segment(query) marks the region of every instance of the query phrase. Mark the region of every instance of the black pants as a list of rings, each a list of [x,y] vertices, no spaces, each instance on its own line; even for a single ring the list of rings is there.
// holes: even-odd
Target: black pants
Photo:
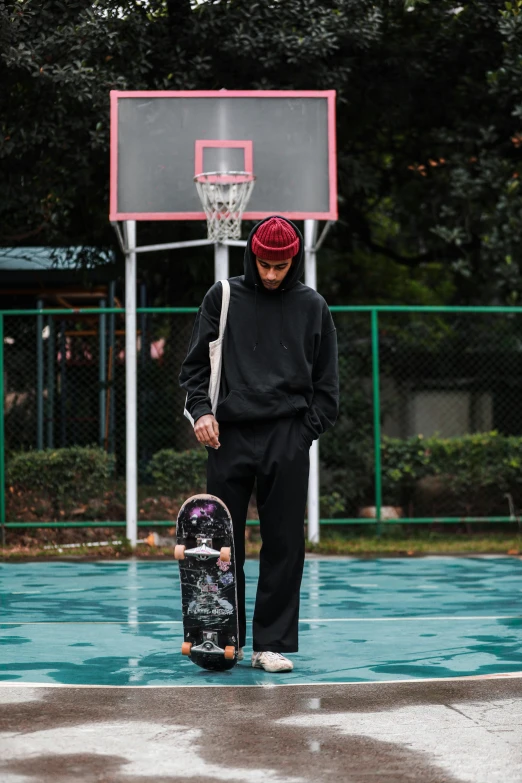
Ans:
[[[248,505],[255,479],[257,479],[257,501],[262,542],[259,579],[253,621],[253,647],[254,651],[298,652],[298,636],[299,595],[304,561],[304,519],[308,487],[310,438],[299,417],[253,422],[224,422],[220,424],[220,448],[216,450],[208,447],[207,492],[216,495],[227,505],[233,519],[237,579],[240,646],[244,646],[246,631],[244,563],[245,557],[245,527]]]

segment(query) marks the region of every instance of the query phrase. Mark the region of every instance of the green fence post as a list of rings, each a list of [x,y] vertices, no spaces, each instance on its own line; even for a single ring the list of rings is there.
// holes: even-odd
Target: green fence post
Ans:
[[[106,321],[107,317],[105,313],[98,313],[98,339],[99,361],[99,424],[99,446],[104,449],[105,443],[106,419],[107,383],[106,354]],[[106,299],[101,299],[99,303],[100,308],[106,308]]]
[[[0,312],[0,523],[1,527],[2,549],[5,545],[5,452],[4,423],[4,407],[5,403],[4,398],[4,315]]]
[[[378,313],[376,309],[372,309],[371,314],[372,348],[372,373],[373,395],[374,431],[375,480],[375,500],[377,527],[377,534],[380,538],[382,531],[381,517],[382,497],[381,451],[380,412],[379,369],[379,356]]]
[[[44,446],[44,352],[43,335],[44,317],[42,312],[44,305],[43,300],[39,299],[37,302],[37,306],[40,312],[37,316],[36,323],[36,343],[37,365],[37,388],[36,392],[37,414],[37,430],[36,445],[38,450],[43,450]]]
[[[48,316],[48,326],[49,332],[47,350],[47,448],[50,449],[54,448],[54,403],[55,371],[57,354],[56,349],[55,339],[54,320],[52,316]]]

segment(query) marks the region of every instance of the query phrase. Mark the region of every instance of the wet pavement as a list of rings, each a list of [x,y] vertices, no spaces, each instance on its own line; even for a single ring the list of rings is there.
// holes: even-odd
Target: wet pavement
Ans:
[[[241,781],[248,783],[306,783],[350,781],[356,783],[403,783],[410,780],[425,783],[519,783],[522,779],[522,677],[431,682],[369,683],[281,687],[204,688],[84,687],[14,686],[4,683],[0,689],[0,780],[4,783],[67,783],[71,781],[115,783],[167,783],[171,781]]]

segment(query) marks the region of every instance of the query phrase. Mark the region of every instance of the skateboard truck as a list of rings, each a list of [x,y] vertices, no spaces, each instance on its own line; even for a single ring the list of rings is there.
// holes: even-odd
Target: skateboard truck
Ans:
[[[218,636],[216,632],[208,631],[203,631],[203,642],[196,646],[192,646],[191,652],[198,652],[206,654],[215,654],[223,656],[225,654],[225,650],[217,645]]]
[[[207,560],[212,557],[220,558],[221,552],[212,548],[212,539],[199,536],[197,536],[197,542],[198,546],[194,548],[185,550],[184,555],[194,557],[199,560]]]

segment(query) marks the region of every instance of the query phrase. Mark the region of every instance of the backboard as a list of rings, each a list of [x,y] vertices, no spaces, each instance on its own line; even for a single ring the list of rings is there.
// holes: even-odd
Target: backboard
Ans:
[[[194,182],[194,176],[203,172],[246,171],[255,174],[256,183],[243,219],[261,219],[273,213],[293,219],[335,220],[337,216],[336,148],[335,143],[335,91],[233,91],[111,91],[111,179],[110,220],[206,220]]]

